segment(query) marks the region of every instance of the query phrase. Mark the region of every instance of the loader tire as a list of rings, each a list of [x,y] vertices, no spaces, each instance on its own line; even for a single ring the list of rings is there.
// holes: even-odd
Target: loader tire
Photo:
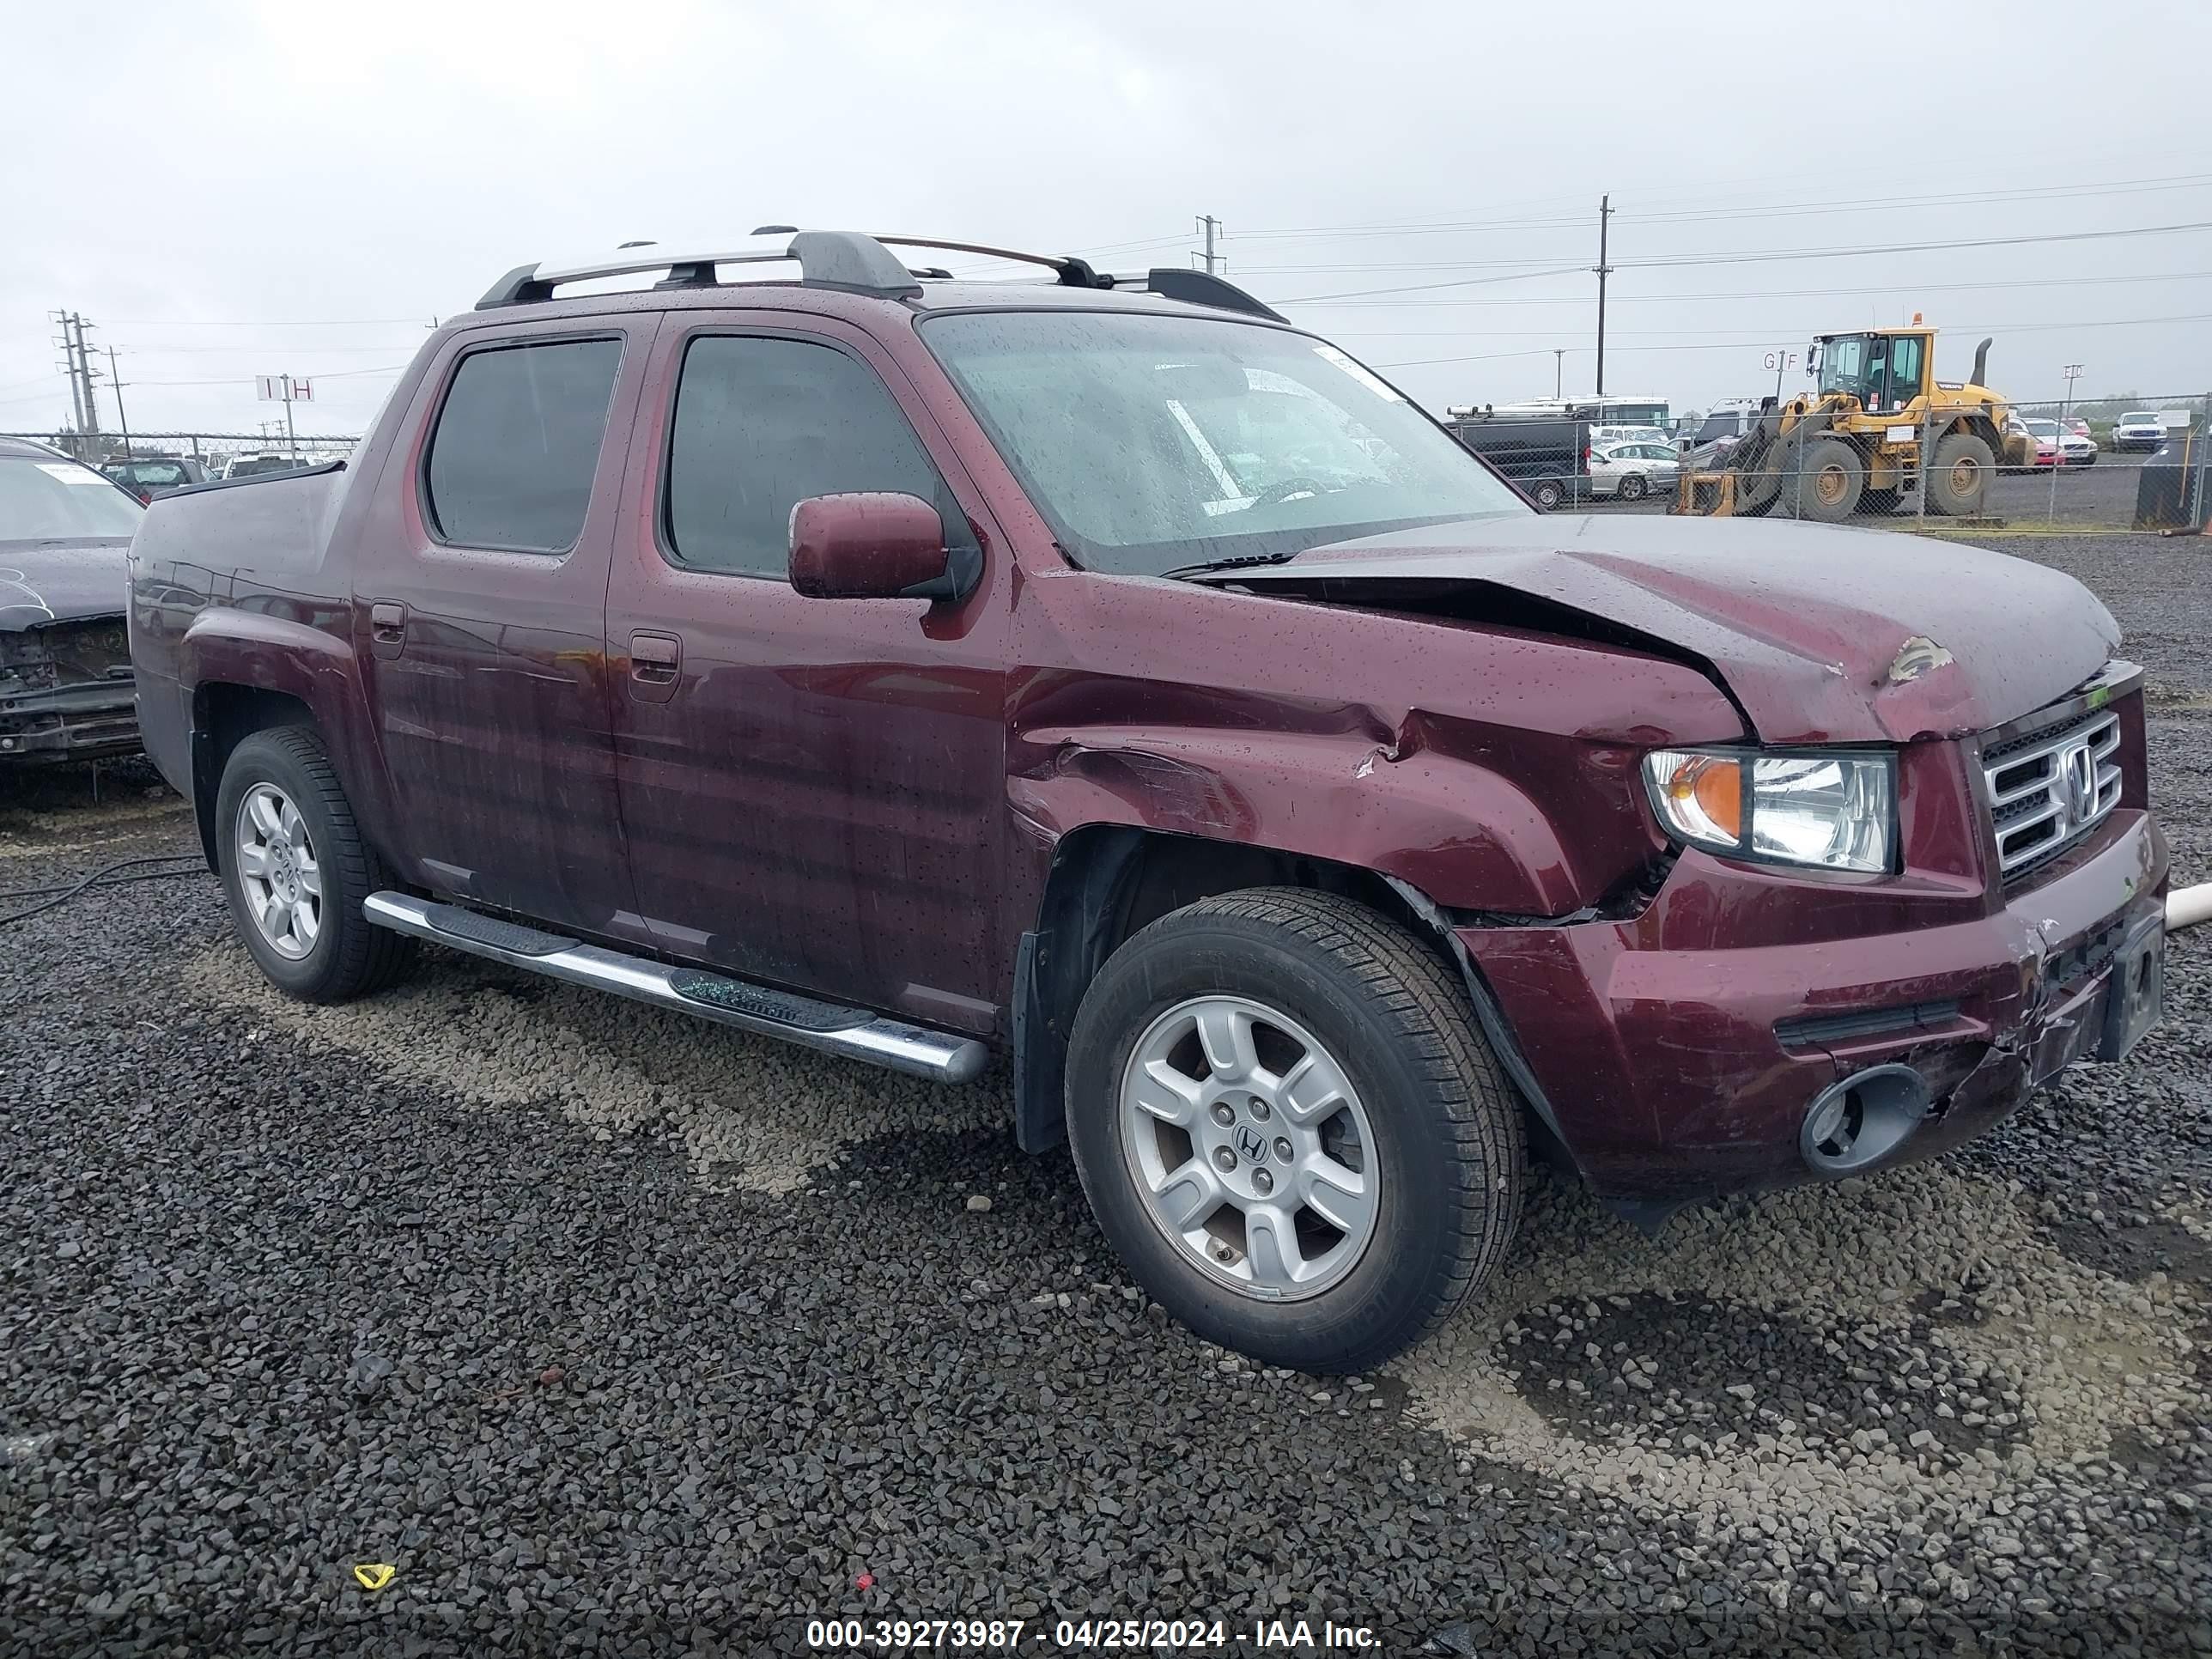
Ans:
[[[1774,511],[1779,515],[1825,523],[1845,523],[1857,513],[1865,486],[1864,462],[1854,447],[1840,437],[1822,433],[1792,448],[1794,465],[1784,468]]]
[[[1970,433],[1954,432],[1939,440],[1926,481],[1926,496],[1929,510],[1948,516],[1973,516],[1984,511],[1996,459],[1986,441]]]

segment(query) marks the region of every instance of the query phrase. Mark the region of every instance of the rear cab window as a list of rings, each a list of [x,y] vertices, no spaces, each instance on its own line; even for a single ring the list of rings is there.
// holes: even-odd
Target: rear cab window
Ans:
[[[471,350],[459,361],[439,412],[424,463],[422,492],[425,517],[437,539],[450,545],[561,555],[575,546],[587,512],[623,344],[619,338],[562,339],[489,345]]]

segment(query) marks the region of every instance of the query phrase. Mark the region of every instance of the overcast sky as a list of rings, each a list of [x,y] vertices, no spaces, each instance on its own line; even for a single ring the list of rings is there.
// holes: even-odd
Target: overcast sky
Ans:
[[[1598,198],[1613,200],[1607,390],[1665,394],[1680,409],[1773,388],[1765,356],[1816,331],[1927,314],[1946,378],[1963,374],[1980,335],[1996,335],[1989,379],[2016,400],[2057,396],[2063,363],[2082,363],[2081,393],[2212,390],[2212,6],[2196,0],[2057,6],[1552,4],[1057,3],[540,0],[519,7],[386,0],[374,5],[0,3],[0,430],[52,429],[69,410],[48,313],[78,310],[117,350],[133,428],[250,431],[276,411],[254,400],[257,374],[314,376],[313,428],[356,433],[433,319],[465,308],[511,265],[635,239],[728,240],[765,222],[930,233],[1053,251],[1096,251],[1114,268],[1188,262],[1198,213],[1223,221],[1229,273],[1271,301],[1356,294],[1291,310],[1436,408],[1592,387]],[[1911,245],[2028,238],[1981,248]]]

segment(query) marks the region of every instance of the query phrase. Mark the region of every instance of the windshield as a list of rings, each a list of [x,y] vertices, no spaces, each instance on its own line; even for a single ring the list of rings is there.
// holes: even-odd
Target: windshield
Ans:
[[[2123,414],[2119,418],[2119,424],[2139,425],[2151,425],[2159,424],[2159,418],[2155,411],[2130,411]]]
[[[1511,489],[1398,394],[1336,348],[1288,331],[1206,318],[1055,312],[944,313],[924,320],[921,331],[1072,558],[1085,567],[1115,574],[1153,574],[1225,559],[1288,556],[1323,544],[1411,526],[1528,511]]]
[[[1863,396],[1868,386],[1869,337],[1861,335],[1831,337],[1819,344],[1820,356],[1818,389],[1820,393],[1839,392]]]
[[[143,509],[95,470],[61,459],[0,455],[0,541],[111,538],[126,540],[134,534]]]
[[[2028,433],[2039,437],[2054,437],[2058,435],[2059,428],[2055,421],[2041,419],[2027,420],[2024,424]]]

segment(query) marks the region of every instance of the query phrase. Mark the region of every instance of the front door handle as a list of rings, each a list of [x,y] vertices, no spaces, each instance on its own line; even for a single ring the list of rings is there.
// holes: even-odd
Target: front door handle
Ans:
[[[629,687],[633,700],[655,702],[669,701],[680,680],[681,641],[677,635],[640,629],[631,633],[629,646]]]
[[[407,606],[396,601],[374,601],[370,607],[370,630],[374,653],[380,658],[397,658],[404,649]]]

